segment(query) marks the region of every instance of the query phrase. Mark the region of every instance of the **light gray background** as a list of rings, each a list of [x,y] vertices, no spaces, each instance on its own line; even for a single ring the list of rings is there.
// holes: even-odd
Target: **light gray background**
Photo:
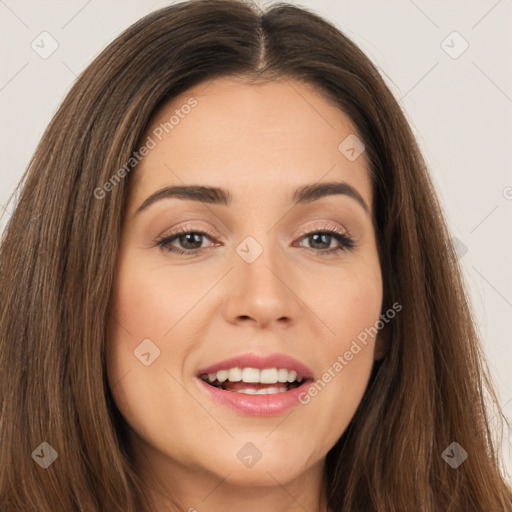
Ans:
[[[512,423],[512,342],[511,338],[512,298],[512,115],[512,0],[446,1],[405,0],[385,1],[291,0],[295,4],[311,8],[332,21],[359,45],[377,65],[405,111],[423,149],[444,208],[453,236],[457,237],[461,260],[491,371],[496,381],[503,411],[508,421]],[[77,76],[109,42],[128,26],[149,12],[175,1],[98,0],[37,1],[33,0],[0,0],[0,138],[2,161],[0,176],[0,231],[4,226],[12,207],[7,201],[28,163],[45,127]],[[30,47],[32,42],[48,49],[50,41],[40,39],[45,30],[59,43],[56,51],[45,60]],[[512,451],[509,438],[504,438],[505,477],[512,482]],[[261,6],[273,2],[260,0]],[[465,44],[470,46],[459,55]]]

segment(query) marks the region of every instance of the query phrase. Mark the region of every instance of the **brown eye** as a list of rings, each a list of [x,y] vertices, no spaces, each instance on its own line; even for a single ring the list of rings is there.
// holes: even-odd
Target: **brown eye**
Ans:
[[[302,240],[308,240],[309,247],[303,247],[308,250],[313,251],[318,254],[332,254],[340,251],[349,250],[354,247],[354,241],[346,234],[330,228],[320,231],[316,231],[305,233]],[[338,241],[338,247],[330,247],[333,240]]]
[[[212,236],[207,233],[200,231],[183,228],[164,237],[157,241],[157,245],[167,252],[182,254],[194,254],[204,248],[203,245],[204,238],[212,240]]]

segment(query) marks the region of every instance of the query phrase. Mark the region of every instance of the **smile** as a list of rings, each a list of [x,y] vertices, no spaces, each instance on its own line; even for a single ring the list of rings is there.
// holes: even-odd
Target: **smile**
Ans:
[[[283,354],[275,354],[263,356],[250,353],[246,353],[199,370],[196,381],[202,391],[215,402],[241,414],[255,416],[274,416],[282,414],[294,406],[302,405],[298,396],[305,392],[314,380],[312,371],[305,365],[290,356]]]
[[[271,368],[260,369],[248,367],[244,368],[235,367],[229,369],[221,370],[214,372],[200,375],[200,378],[210,385],[223,390],[253,395],[260,394],[275,394],[285,392],[297,387],[303,382],[304,378],[294,370]]]

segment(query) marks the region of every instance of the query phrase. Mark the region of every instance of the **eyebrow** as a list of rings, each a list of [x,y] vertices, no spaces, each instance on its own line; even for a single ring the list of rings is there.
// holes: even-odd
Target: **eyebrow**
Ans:
[[[135,213],[135,215],[146,209],[151,205],[160,200],[170,198],[175,198],[203,202],[208,204],[229,206],[232,196],[228,190],[216,187],[193,185],[186,185],[184,186],[173,186],[165,187],[151,194],[139,207]],[[356,189],[346,182],[327,182],[307,185],[300,187],[293,193],[292,200],[293,204],[305,204],[313,202],[325,197],[335,195],[345,195],[355,200],[365,211],[365,213],[369,213],[369,207]]]

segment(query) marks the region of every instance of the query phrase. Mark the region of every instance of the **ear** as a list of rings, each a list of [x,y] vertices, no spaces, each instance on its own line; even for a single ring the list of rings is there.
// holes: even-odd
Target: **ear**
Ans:
[[[389,326],[385,325],[378,333],[376,337],[375,343],[374,354],[374,360],[379,360],[384,358],[387,354],[390,348],[391,342],[391,330]]]

